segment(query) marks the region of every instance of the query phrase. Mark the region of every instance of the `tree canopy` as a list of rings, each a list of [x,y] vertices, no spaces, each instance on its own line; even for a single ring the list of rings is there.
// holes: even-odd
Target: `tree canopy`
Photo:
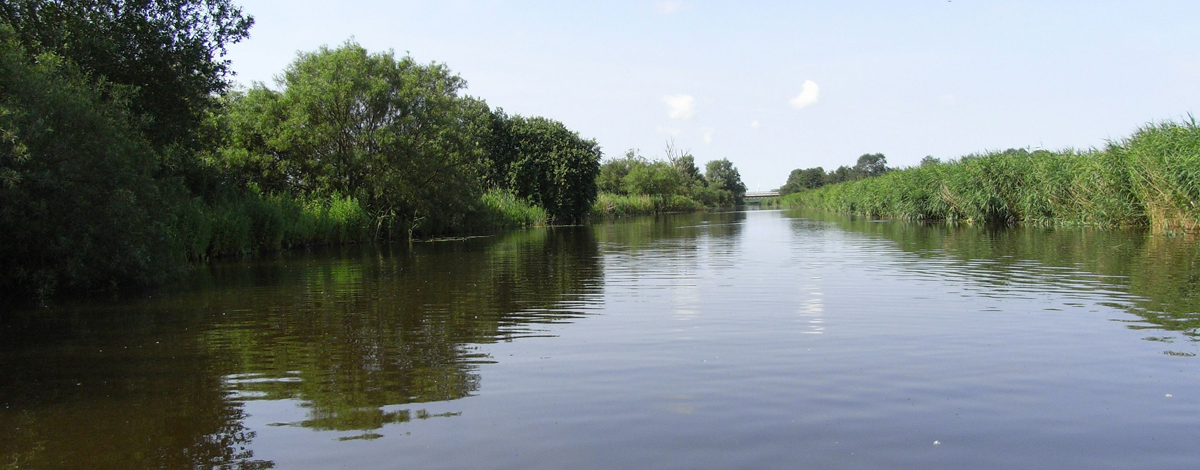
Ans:
[[[706,177],[710,186],[716,189],[728,191],[732,193],[735,201],[740,204],[745,194],[747,189],[742,180],[738,171],[728,159],[721,159],[708,162],[706,166]]]
[[[886,157],[881,153],[864,154],[859,157],[853,169],[858,175],[858,177],[874,177],[879,176],[887,172],[888,170]]]
[[[557,121],[540,117],[510,116],[497,109],[492,115],[492,124],[487,154],[492,166],[490,179],[492,184],[507,189],[545,208],[552,219],[559,223],[579,223],[585,219],[597,194],[597,183],[602,155],[599,146],[594,140],[584,139]]]
[[[259,86],[231,100],[228,121],[231,145],[223,149],[220,160],[266,190],[305,193],[342,193],[360,198],[380,223],[402,222],[432,230],[456,223],[481,196],[485,154],[480,137],[490,131],[486,104],[458,94],[466,83],[441,64],[419,64],[409,57],[396,58],[392,52],[371,53],[351,41],[335,49],[324,47],[314,52],[300,54],[281,76],[279,92]]]
[[[26,54],[7,26],[0,24],[0,232],[5,240],[0,245],[0,292],[47,294],[57,289],[72,290],[150,283],[166,277],[181,266],[169,228],[170,213],[166,201],[173,191],[155,178],[156,153],[134,126],[135,121],[116,91],[97,86],[69,63],[51,55],[43,55],[35,65],[28,62]]]
[[[172,144],[193,148],[199,145],[195,131],[213,96],[228,87],[229,63],[223,56],[228,46],[246,38],[254,20],[229,0],[8,0],[0,4],[0,20],[12,26],[16,38],[31,58],[44,53],[53,53],[76,65],[84,73],[109,83],[127,87],[128,106],[140,120],[136,121],[151,143],[160,149]]]
[[[806,189],[814,189],[822,186],[826,184],[827,176],[824,169],[820,167],[804,169],[795,169],[790,173],[786,184],[780,188],[780,194],[783,195],[794,193]]]

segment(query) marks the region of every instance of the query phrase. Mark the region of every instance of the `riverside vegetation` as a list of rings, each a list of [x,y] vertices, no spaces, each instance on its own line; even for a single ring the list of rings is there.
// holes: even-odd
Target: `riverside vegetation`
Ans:
[[[592,214],[597,217],[657,214],[676,212],[693,212],[713,208],[740,205],[746,190],[738,171],[728,159],[712,160],[706,166],[706,172],[702,174],[696,165],[694,157],[687,152],[676,152],[672,143],[667,145],[666,160],[650,160],[638,154],[636,150],[629,150],[624,157],[604,162],[597,178],[597,184],[600,194],[592,208]]]
[[[298,54],[271,89],[260,83],[241,90],[232,88],[225,48],[247,38],[254,19],[229,0],[162,0],[148,3],[116,0],[16,0],[0,3],[0,234],[0,293],[5,300],[38,298],[60,293],[146,287],[180,277],[191,264],[214,257],[308,246],[479,233],[536,225],[581,223],[594,216],[696,209],[735,202],[745,189],[728,159],[710,163],[707,179],[688,158],[687,176],[674,167],[631,157],[605,165],[623,167],[620,181],[596,202],[602,179],[600,146],[552,119],[511,115],[463,92],[466,82],[441,63],[422,64],[389,52],[369,52],[355,42]]]
[[[1147,227],[1157,233],[1196,232],[1200,227],[1200,130],[1193,117],[1185,121],[1150,124],[1139,129],[1130,137],[1110,143],[1102,149],[1052,151],[1015,149],[967,156],[943,163],[929,156],[916,167],[881,172],[877,175],[835,184],[807,186],[768,203],[784,207],[811,207],[837,212],[910,220],[939,220],[994,224],[1083,225],[1105,227]]]

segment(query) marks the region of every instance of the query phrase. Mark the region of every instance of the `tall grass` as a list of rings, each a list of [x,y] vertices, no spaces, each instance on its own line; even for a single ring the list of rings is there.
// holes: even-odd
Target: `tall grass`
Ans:
[[[600,193],[594,203],[591,211],[593,218],[620,217],[625,216],[685,212],[696,212],[705,210],[707,206],[684,195],[659,196],[641,195],[622,195],[610,193]]]
[[[372,219],[356,199],[338,194],[302,199],[286,195],[265,196],[255,190],[226,199],[208,205],[196,198],[178,208],[174,235],[188,258],[196,259],[283,249],[300,246],[327,245],[366,241],[372,238]]]
[[[386,238],[398,229],[388,218],[371,216],[357,199],[335,193],[327,196],[303,199],[286,195],[264,195],[254,190],[207,205],[197,197],[177,209],[174,235],[187,257],[192,260],[278,250],[304,246],[317,246],[356,243]],[[454,228],[454,232],[483,233],[547,224],[548,216],[545,210],[507,191],[495,190],[484,194],[464,225]]]
[[[1110,143],[1104,149],[1049,151],[1010,150],[969,156],[948,162],[894,171],[879,177],[847,182],[792,194],[767,203],[787,207],[811,207],[838,212],[912,220],[942,220],[981,223],[1113,226],[1147,226],[1158,232],[1196,231],[1200,226],[1200,128],[1194,119],[1182,123],[1170,122],[1145,126],[1127,139]]]
[[[549,217],[548,212],[543,208],[515,195],[512,191],[494,189],[487,192],[481,197],[480,206],[475,217],[471,217],[468,229],[473,232],[490,231],[547,225]]]

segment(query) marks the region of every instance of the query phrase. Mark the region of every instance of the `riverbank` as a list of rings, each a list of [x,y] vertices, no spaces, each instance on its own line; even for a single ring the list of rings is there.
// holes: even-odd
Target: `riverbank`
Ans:
[[[175,231],[178,242],[184,245],[188,258],[194,261],[212,258],[283,250],[300,247],[337,245],[381,240],[403,234],[403,227],[388,226],[389,221],[372,217],[356,198],[337,194],[326,197],[302,199],[287,195],[266,195],[252,191],[238,197],[222,201],[214,205],[206,205],[198,200],[182,208]],[[484,194],[459,225],[447,228],[443,233],[467,235],[490,234],[513,229],[548,225],[547,211],[507,191],[493,190]]]
[[[1103,149],[1050,151],[1013,149],[963,157],[957,160],[892,171],[881,176],[837,184],[795,193],[763,203],[784,208],[806,207],[874,217],[914,220],[938,220],[996,224],[1081,225],[1103,227],[1144,226],[1156,233],[1195,232],[1200,229],[1200,128],[1194,119],[1183,122],[1167,122],[1145,126],[1126,139],[1112,142]]]
[[[705,205],[684,195],[658,196],[642,195],[624,195],[608,193],[600,193],[592,207],[591,213],[594,220],[639,215],[649,215],[669,213],[701,212],[707,209]]]

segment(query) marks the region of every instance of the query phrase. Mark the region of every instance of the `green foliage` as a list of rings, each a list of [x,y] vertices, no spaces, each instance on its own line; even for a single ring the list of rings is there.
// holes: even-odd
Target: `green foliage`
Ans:
[[[706,166],[706,177],[709,187],[718,190],[728,191],[732,196],[734,204],[741,204],[746,188],[741,179],[740,174],[728,159],[712,160]]]
[[[1126,162],[1129,169],[1128,180],[1135,198],[1143,206],[1150,223],[1156,230],[1193,232],[1200,228],[1200,149],[1200,127],[1193,119],[1182,124],[1168,123],[1147,126],[1141,129],[1129,139],[1119,144],[1110,145],[1108,151]]]
[[[864,154],[859,157],[853,169],[857,178],[867,178],[880,176],[888,171],[886,157],[880,153],[874,154]]]
[[[1194,121],[1181,123],[1170,122],[1146,126],[1129,138],[1099,150],[1031,151],[1016,149],[964,157],[958,160],[888,172],[881,177],[858,180],[789,195],[781,199],[781,205],[815,207],[839,212],[918,220],[942,220],[989,223],[1069,224],[1103,226],[1149,226],[1157,232],[1193,232],[1200,228],[1200,189],[1196,178],[1200,173],[1200,127]]]
[[[190,258],[197,259],[271,251],[302,246],[318,246],[360,242],[370,240],[376,228],[368,214],[355,198],[336,194],[323,198],[298,199],[289,195],[264,195],[256,190],[234,195],[209,204],[197,198],[179,207],[177,230],[183,240],[187,241],[186,252]]]
[[[607,161],[602,163],[597,179],[597,188],[602,193],[627,195],[624,182],[625,177],[636,167],[648,165],[650,162],[633,150],[628,150],[624,157]]]
[[[247,91],[219,96],[226,88],[227,62],[219,60],[226,46],[245,38],[252,21],[228,1],[19,0],[0,4],[0,231],[6,238],[0,249],[0,292],[26,298],[53,293],[158,284],[185,270],[188,261],[313,245],[351,243],[400,235],[427,235],[579,221],[591,210],[599,168],[600,148],[553,120],[494,115],[482,101],[459,95],[466,83],[441,64],[422,64],[387,53],[370,54],[356,43],[301,54],[280,76],[280,92],[258,85]],[[508,184],[485,194],[488,177],[501,174]]]
[[[608,193],[601,193],[592,207],[592,216],[596,218],[606,218],[640,215],[686,212],[695,212],[704,210],[706,206],[694,199],[681,195],[653,196],[645,194],[635,195],[624,195]]]
[[[807,169],[796,169],[791,172],[786,183],[779,189],[780,195],[785,195],[808,189],[814,189],[823,186],[826,182],[827,175],[822,167],[816,167]]]
[[[399,232],[439,234],[464,225],[463,219],[482,194],[484,152],[479,137],[489,132],[488,109],[482,102],[457,95],[466,83],[441,64],[420,65],[408,56],[397,60],[391,52],[371,54],[352,41],[336,49],[322,48],[315,52],[303,53],[284,72],[279,83],[284,91],[276,92],[259,85],[244,95],[232,97],[228,116],[220,123],[230,128],[227,145],[212,158],[221,166],[272,193],[325,194],[334,192],[351,196],[363,203],[385,236]]]
[[[176,188],[155,179],[157,155],[136,128],[118,89],[90,82],[83,73],[54,55],[42,54],[32,66],[9,27],[0,24],[0,232],[5,235],[0,247],[0,291],[31,295],[47,295],[57,289],[74,291],[151,284],[169,277],[182,266],[177,242],[169,234],[170,213],[168,204],[178,193]]]
[[[236,245],[210,248],[210,253],[218,255],[236,253],[247,249],[269,251],[298,246],[341,244],[370,240],[376,227],[372,225],[373,220],[355,198],[335,193],[326,198],[314,198],[304,202],[286,195],[265,196],[253,192],[240,200],[217,206],[213,212],[219,214],[224,207],[243,214],[249,219],[249,239]]]
[[[136,118],[135,123],[155,148],[161,150],[173,145],[194,148],[199,145],[195,131],[214,94],[226,90],[229,62],[220,59],[227,47],[247,37],[253,20],[229,0],[9,0],[0,4],[0,21],[13,26],[16,40],[33,56],[50,52],[74,64],[88,76],[129,89],[128,105]]]
[[[694,157],[686,153],[676,153],[669,143],[667,150],[668,161],[651,161],[630,150],[621,158],[608,161],[601,166],[598,185],[603,193],[592,209],[592,216],[615,216],[672,212],[700,211],[707,207],[733,206],[740,203],[745,188],[737,171],[727,159],[708,163],[709,175],[701,175],[695,164]]]
[[[481,197],[481,207],[476,216],[471,217],[471,231],[486,231],[548,225],[549,215],[544,208],[537,206],[507,190],[489,190]]]
[[[695,160],[693,156],[689,154],[683,154],[670,160],[671,165],[677,169],[681,174],[686,184],[690,186],[697,184],[705,185],[707,182],[704,176],[695,164]]]
[[[490,138],[486,149],[492,166],[490,179],[493,185],[511,190],[518,196],[526,198],[545,208],[551,219],[557,223],[578,223],[585,219],[596,196],[602,154],[598,145],[594,140],[583,139],[560,122],[540,117],[507,116],[501,109],[492,113]]]
[[[651,161],[630,150],[621,158],[604,162],[600,169],[597,186],[602,190],[600,197],[592,208],[592,214],[595,218],[641,214],[699,211],[709,207],[733,206],[740,203],[745,188],[737,171],[728,160],[720,160],[708,163],[709,176],[701,175],[694,162],[694,157],[685,153],[676,154],[672,146],[668,145],[668,161]]]
[[[826,180],[825,184],[836,184],[853,180],[857,178],[854,169],[847,166],[843,165],[834,170],[829,172],[826,176]]]
[[[622,186],[625,194],[647,195],[660,197],[679,194],[687,194],[686,176],[680,169],[666,162],[659,161],[642,165],[635,165],[623,179]]]

